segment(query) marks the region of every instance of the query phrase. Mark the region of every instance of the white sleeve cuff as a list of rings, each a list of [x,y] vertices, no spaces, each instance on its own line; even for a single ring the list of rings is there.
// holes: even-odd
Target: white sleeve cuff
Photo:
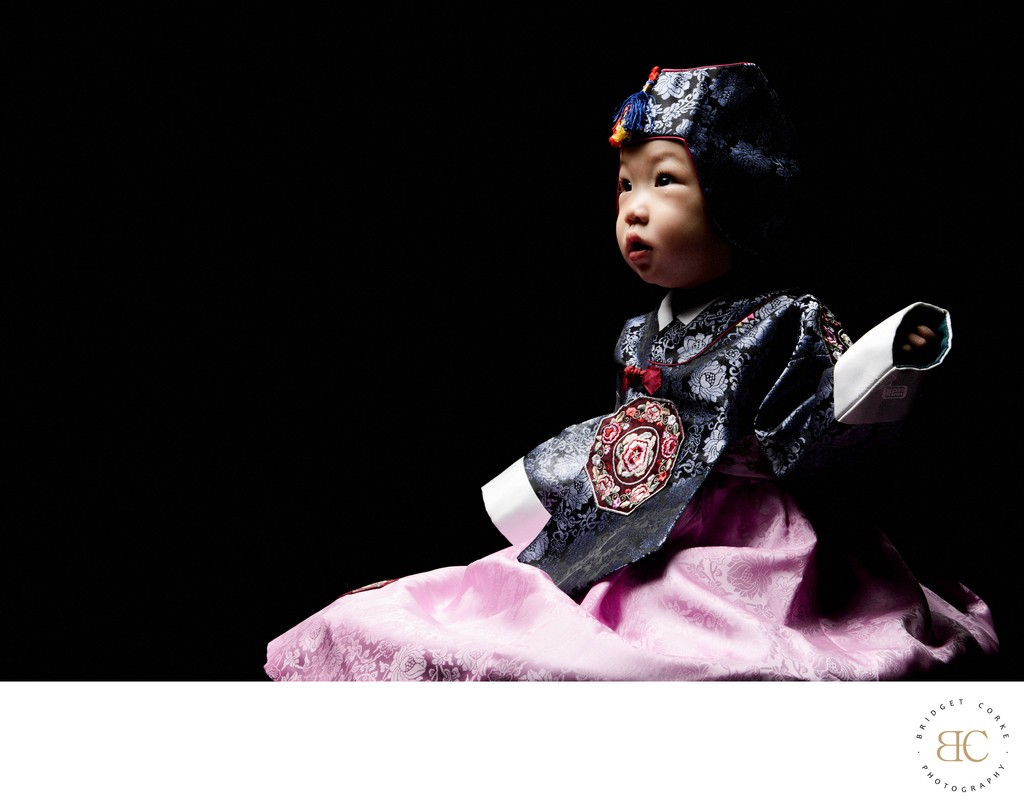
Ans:
[[[948,311],[926,303],[918,302],[906,307],[875,326],[854,343],[837,361],[834,370],[834,407],[837,421],[848,424],[860,424],[898,421],[906,417],[923,378],[923,373],[941,363],[951,346],[952,332]],[[941,315],[943,322],[943,346],[939,357],[927,367],[897,366],[894,360],[894,342],[899,327],[908,314],[921,306]]]
[[[524,546],[534,539],[551,517],[538,498],[526,474],[524,462],[521,458],[481,488],[485,507],[493,523],[513,546]]]

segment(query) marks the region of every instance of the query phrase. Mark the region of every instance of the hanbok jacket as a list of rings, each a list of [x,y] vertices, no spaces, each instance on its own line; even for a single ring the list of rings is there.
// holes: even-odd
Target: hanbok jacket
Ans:
[[[739,298],[719,298],[694,310],[673,313],[671,292],[656,311],[627,320],[616,347],[616,411],[568,427],[531,451],[483,488],[484,503],[493,521],[513,545],[523,547],[517,559],[545,570],[562,590],[571,595],[661,547],[713,468],[736,474],[794,480],[860,457],[864,450],[892,437],[908,411],[924,372],[942,362],[951,345],[949,312],[926,303],[915,303],[892,315],[853,343],[830,310],[812,294],[778,291]],[[898,365],[893,344],[901,324],[911,313],[940,333],[941,344],[925,366]]]

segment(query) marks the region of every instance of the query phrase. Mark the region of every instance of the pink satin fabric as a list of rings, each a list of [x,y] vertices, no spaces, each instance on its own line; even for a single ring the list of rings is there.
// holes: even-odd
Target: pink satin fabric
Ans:
[[[949,665],[969,652],[991,654],[999,648],[989,609],[973,592],[959,584],[945,599],[918,582],[885,536],[876,532],[859,533],[855,547],[821,547],[814,527],[795,501],[769,480],[715,474],[662,550],[597,582],[579,604],[556,587],[544,572],[517,561],[513,546],[463,566],[446,567],[402,578],[385,586],[342,597],[269,643],[265,672],[273,680],[424,681],[463,680],[894,680]]]

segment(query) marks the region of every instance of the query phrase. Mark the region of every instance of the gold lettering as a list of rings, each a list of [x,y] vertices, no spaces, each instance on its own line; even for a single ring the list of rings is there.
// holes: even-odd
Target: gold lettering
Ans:
[[[972,730],[965,732],[958,730],[946,730],[938,734],[939,745],[936,751],[937,758],[945,762],[960,762],[964,761],[961,754],[969,761],[974,762],[984,761],[988,755],[987,751],[984,756],[976,758],[968,751],[972,735],[979,734],[987,739],[987,732],[983,730]],[[951,758],[943,757],[943,748],[955,747],[955,755]],[[948,735],[953,735],[954,741],[948,742],[944,739]]]
[[[980,762],[987,758],[988,755],[987,751],[983,757],[977,758],[971,756],[968,750],[971,735],[976,734],[980,734],[987,739],[987,732],[983,730],[971,730],[964,735],[963,746],[963,752],[965,757],[972,762]]]
[[[962,761],[960,758],[960,731],[947,730],[939,733],[938,737],[939,745],[936,751],[936,755],[941,761],[948,762],[958,762]],[[956,750],[956,756],[952,759],[946,759],[942,754],[942,750],[947,747],[954,747]],[[943,739],[946,734],[954,734],[956,739],[954,743],[946,743]]]

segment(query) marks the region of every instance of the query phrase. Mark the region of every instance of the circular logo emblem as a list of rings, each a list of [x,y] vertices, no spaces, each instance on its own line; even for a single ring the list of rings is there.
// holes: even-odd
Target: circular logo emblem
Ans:
[[[1001,780],[1007,780],[1010,767],[1009,741],[1012,735],[1010,719],[997,701],[973,697],[952,697],[929,705],[920,713],[915,735],[915,759],[922,789],[926,793],[944,792],[962,794],[985,793],[1000,789]]]
[[[598,507],[627,515],[666,486],[684,434],[677,411],[670,401],[640,396],[601,420],[596,431],[587,465],[587,471]]]

